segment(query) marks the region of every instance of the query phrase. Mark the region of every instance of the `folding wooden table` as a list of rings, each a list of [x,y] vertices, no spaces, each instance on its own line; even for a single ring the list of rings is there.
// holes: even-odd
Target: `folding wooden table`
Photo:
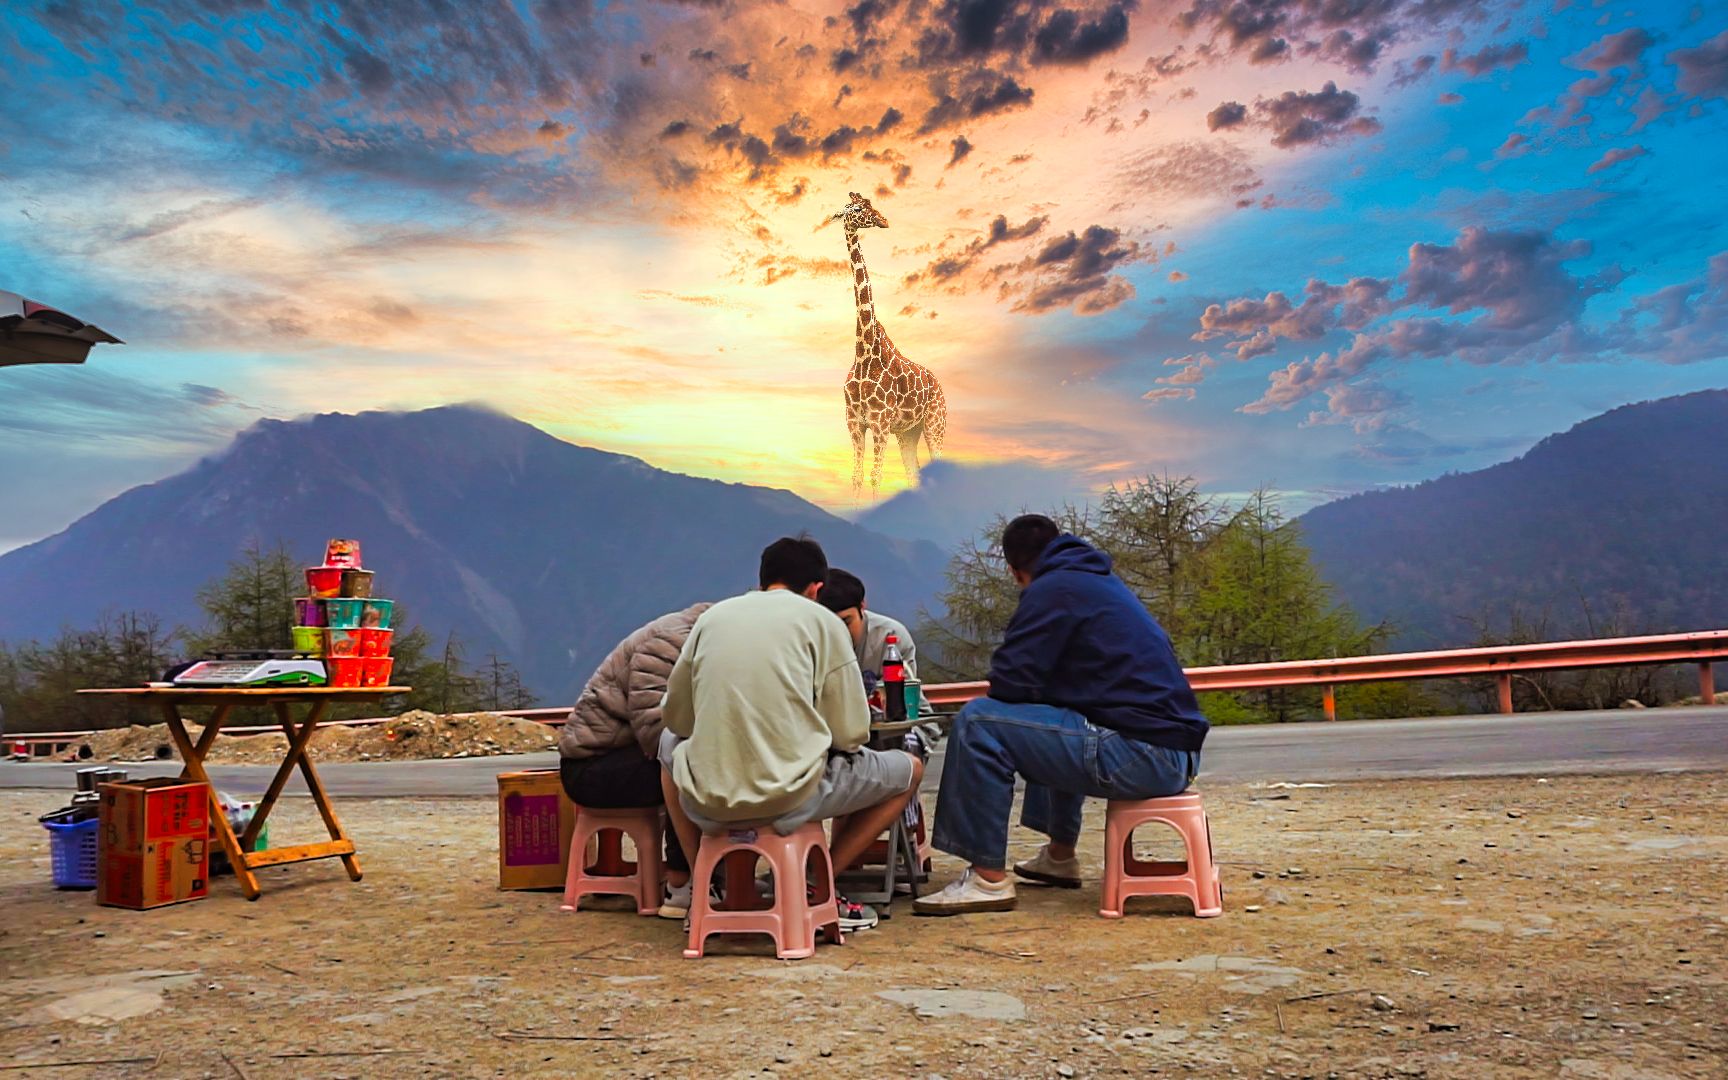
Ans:
[[[306,749],[331,702],[373,700],[409,692],[407,686],[357,688],[305,687],[217,688],[149,687],[84,690],[79,693],[139,697],[153,700],[158,706],[183,763],[181,777],[209,784],[212,827],[248,900],[256,900],[261,893],[254,871],[263,867],[339,856],[352,880],[362,879],[354,845],[333,811]],[[263,798],[257,805],[243,836],[235,837],[204,767],[204,760],[229,713],[238,706],[271,706],[288,741],[286,754]],[[300,771],[328,831],[331,840],[254,852],[250,850],[296,766]],[[180,713],[181,705],[203,705],[213,710],[196,743],[191,741]],[[309,706],[303,720],[295,724],[291,706]]]

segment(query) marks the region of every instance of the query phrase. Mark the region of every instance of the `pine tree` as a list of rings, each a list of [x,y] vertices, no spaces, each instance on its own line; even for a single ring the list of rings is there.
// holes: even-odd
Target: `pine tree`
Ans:
[[[194,654],[214,649],[289,649],[292,645],[291,627],[294,621],[294,599],[303,593],[300,564],[280,542],[266,552],[255,539],[249,540],[223,576],[207,583],[198,590],[197,599],[209,619],[205,632],[188,636],[188,645]]]

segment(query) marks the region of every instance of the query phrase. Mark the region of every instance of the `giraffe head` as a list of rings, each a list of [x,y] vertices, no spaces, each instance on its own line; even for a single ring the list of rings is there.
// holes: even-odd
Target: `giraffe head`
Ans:
[[[841,220],[848,231],[871,227],[888,228],[888,223],[885,217],[872,206],[869,200],[858,193],[851,191],[849,204],[841,211],[833,215],[830,220]]]

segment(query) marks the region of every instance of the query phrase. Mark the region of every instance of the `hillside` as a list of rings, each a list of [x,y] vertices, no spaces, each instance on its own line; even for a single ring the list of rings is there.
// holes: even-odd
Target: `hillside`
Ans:
[[[1584,611],[1599,621],[1621,607],[1630,617],[1620,632],[1656,632],[1728,627],[1728,582],[1721,551],[1728,520],[1728,390],[1712,390],[1617,408],[1543,440],[1521,457],[1477,472],[1447,476],[1411,487],[1355,495],[1314,509],[1299,519],[1322,572],[1343,599],[1369,620],[1390,620],[1399,630],[1395,645],[1414,648],[1466,645],[1474,639],[1468,620],[1490,616],[1502,627],[1513,605],[1532,617],[1548,611],[1550,636],[1591,636]]]
[[[195,593],[253,537],[316,561],[330,536],[359,537],[379,595],[396,598],[438,639],[453,627],[474,661],[494,650],[517,664],[544,704],[567,704],[609,648],[642,622],[700,599],[719,599],[754,586],[759,550],[775,537],[807,531],[823,543],[832,561],[864,577],[874,606],[909,619],[940,590],[945,556],[931,544],[890,539],[853,525],[786,491],[694,478],[653,468],[636,459],[575,446],[517,420],[475,407],[453,406],[408,413],[327,414],[293,421],[264,420],[238,436],[229,449],[176,476],[122,493],[53,537],[0,556],[0,641],[52,637],[62,625],[89,625],[103,610],[138,609],[156,612],[169,625],[199,622]]]

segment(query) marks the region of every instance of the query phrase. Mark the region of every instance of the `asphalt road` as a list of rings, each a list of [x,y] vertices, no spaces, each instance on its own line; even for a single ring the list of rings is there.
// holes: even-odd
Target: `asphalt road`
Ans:
[[[1201,779],[1215,782],[1328,781],[1409,777],[1455,777],[1517,774],[1622,773],[1728,768],[1728,707],[1686,708],[1297,724],[1218,728],[1208,738]],[[318,768],[329,793],[348,797],[495,796],[495,774],[514,769],[556,767],[556,753],[436,761],[329,764]],[[46,788],[72,791],[77,764],[0,763],[0,788]],[[224,765],[208,770],[219,787],[241,797],[262,793],[275,769],[269,765]],[[125,766],[134,777],[178,774],[176,763]],[[927,775],[926,790],[939,778],[940,749]],[[297,772],[288,793],[305,794]]]

